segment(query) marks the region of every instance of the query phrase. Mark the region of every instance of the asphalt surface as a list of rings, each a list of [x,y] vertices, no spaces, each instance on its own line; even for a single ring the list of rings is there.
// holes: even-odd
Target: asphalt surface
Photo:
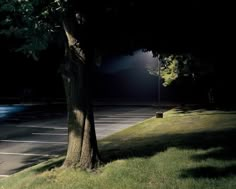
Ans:
[[[67,137],[66,116],[65,107],[57,106],[43,106],[39,107],[31,106],[30,107],[20,106],[0,106],[0,133],[4,133],[8,129],[8,134],[12,132],[16,132],[16,133],[4,138],[0,138],[0,178],[6,177],[23,169],[50,158],[55,157],[66,152],[67,142]],[[95,116],[96,134],[98,139],[101,139],[113,133],[120,131],[155,115],[156,109],[152,107],[125,106],[119,107],[102,106],[95,108]],[[16,131],[23,131],[18,133]]]

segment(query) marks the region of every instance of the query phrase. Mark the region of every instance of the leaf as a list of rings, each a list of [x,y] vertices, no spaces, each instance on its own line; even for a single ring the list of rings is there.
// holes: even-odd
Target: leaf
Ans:
[[[15,10],[15,8],[12,3],[6,3],[8,4],[3,4],[0,8],[0,12],[14,12]]]
[[[1,30],[0,33],[0,35],[4,35],[8,37],[10,37],[12,34],[12,32],[6,29],[5,30]]]

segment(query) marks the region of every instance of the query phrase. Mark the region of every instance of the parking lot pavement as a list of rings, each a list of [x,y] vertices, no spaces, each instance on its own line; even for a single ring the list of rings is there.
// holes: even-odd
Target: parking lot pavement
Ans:
[[[67,145],[67,137],[66,116],[65,112],[56,112],[58,115],[43,110],[37,109],[37,112],[29,111],[24,114],[24,112],[19,112],[15,116],[11,116],[1,122],[0,131],[5,127],[11,130],[18,129],[22,129],[27,130],[26,134],[15,135],[9,138],[0,139],[0,177],[6,177],[27,167],[45,160],[65,153]],[[95,126],[97,138],[101,139],[111,134],[131,126],[155,115],[155,109],[151,107],[127,107],[101,107],[95,108]],[[29,119],[26,117],[29,116]]]

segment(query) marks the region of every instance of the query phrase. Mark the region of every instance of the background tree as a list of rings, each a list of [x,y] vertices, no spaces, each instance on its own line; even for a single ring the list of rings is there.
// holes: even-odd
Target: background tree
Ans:
[[[159,72],[160,74],[160,76],[163,80],[163,86],[167,86],[169,85],[180,76],[187,76],[192,75],[190,76],[194,77],[194,73],[192,69],[191,71],[192,59],[193,58],[189,55],[176,55],[172,54],[170,55],[166,55],[165,56],[164,54],[160,56],[160,55],[155,58],[156,60],[147,65],[147,69],[150,74],[159,77]]]

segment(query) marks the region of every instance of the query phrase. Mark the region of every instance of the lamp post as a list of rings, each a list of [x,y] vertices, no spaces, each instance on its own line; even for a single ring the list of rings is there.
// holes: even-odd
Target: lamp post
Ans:
[[[160,97],[161,91],[160,93],[161,88],[160,84],[161,86],[161,73],[160,69],[161,67],[160,56],[159,54],[157,58],[158,68],[158,105],[160,108]]]
[[[160,97],[161,93],[161,68],[160,53],[157,58],[158,68],[158,106],[159,110],[156,112],[156,118],[163,118],[163,113],[160,109],[160,105],[161,95]]]

